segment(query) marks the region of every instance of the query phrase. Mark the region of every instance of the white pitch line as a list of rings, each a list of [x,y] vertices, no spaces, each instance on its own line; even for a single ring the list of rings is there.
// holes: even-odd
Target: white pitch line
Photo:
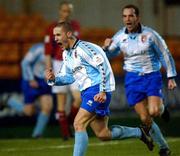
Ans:
[[[48,146],[40,147],[24,148],[12,148],[4,149],[0,149],[0,152],[8,152],[23,151],[39,151],[47,149],[60,149],[73,148],[73,145],[59,145],[57,146]],[[113,141],[109,141],[107,142],[91,143],[87,146],[92,146],[90,147],[98,146],[104,146],[111,145],[115,145],[119,144],[119,141],[115,141],[111,142]]]
[[[57,146],[50,146],[38,147],[22,148],[12,148],[4,149],[0,149],[0,152],[8,152],[23,151],[39,151],[47,149],[60,149],[73,148],[73,145],[59,145]],[[105,142],[91,143],[87,145],[91,147],[98,146],[102,146],[117,145],[121,143],[122,145],[122,143],[126,144],[130,144],[134,142],[135,141],[129,140],[124,142],[123,140],[119,141],[111,141]],[[178,138],[169,138],[168,140],[169,144],[171,142],[175,142],[180,141],[180,139]]]

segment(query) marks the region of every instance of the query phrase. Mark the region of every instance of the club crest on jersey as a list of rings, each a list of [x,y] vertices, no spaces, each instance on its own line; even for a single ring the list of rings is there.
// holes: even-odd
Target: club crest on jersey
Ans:
[[[64,60],[67,61],[67,57],[65,55]]]
[[[146,35],[142,35],[141,38],[141,40],[143,43],[147,41],[147,36]]]

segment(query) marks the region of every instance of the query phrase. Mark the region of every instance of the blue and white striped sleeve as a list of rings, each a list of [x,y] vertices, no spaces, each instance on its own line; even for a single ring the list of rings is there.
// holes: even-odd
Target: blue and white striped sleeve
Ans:
[[[38,56],[38,52],[37,54],[34,50],[33,52],[34,48],[31,48],[28,52],[23,59],[21,63],[22,72],[22,76],[24,80],[29,80],[27,81],[34,80],[34,76],[32,67],[32,63],[35,61]]]
[[[168,79],[169,78],[174,77],[178,74],[176,72],[175,64],[174,60],[165,42],[162,38],[157,32],[153,31],[154,37],[153,35],[154,39],[154,47],[159,56],[161,62],[164,68],[166,69]]]
[[[75,83],[75,80],[73,76],[73,74],[69,68],[67,67],[65,63],[63,63],[62,68],[61,66],[60,72],[56,75],[54,83],[54,85],[56,85],[60,86],[72,84],[74,81]]]

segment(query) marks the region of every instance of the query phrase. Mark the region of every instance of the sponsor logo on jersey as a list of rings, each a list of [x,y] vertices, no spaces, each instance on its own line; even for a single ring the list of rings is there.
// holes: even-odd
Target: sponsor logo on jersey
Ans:
[[[92,106],[93,101],[92,100],[88,100],[87,105]]]
[[[78,66],[76,67],[71,71],[74,73],[75,73],[83,68],[82,66]]]

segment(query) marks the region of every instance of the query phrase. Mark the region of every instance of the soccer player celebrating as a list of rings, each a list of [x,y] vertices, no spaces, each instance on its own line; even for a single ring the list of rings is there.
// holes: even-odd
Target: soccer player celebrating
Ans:
[[[106,39],[103,47],[106,52],[108,56],[119,54],[120,52],[124,52],[124,68],[126,72],[125,81],[126,94],[129,105],[134,107],[135,111],[136,111],[145,127],[146,132],[150,134],[154,141],[158,144],[160,149],[159,154],[161,156],[169,156],[171,152],[170,153],[169,147],[162,134],[157,124],[153,121],[153,117],[160,116],[164,109],[162,98],[162,77],[160,72],[161,64],[164,66],[167,72],[168,82],[168,88],[173,90],[176,86],[176,83],[174,79],[176,73],[174,61],[164,41],[157,32],[150,28],[142,25],[140,22],[139,11],[137,7],[133,5],[127,5],[122,10],[123,14],[122,16],[125,27],[120,30],[114,35],[112,39]]]
[[[59,73],[56,77],[51,69],[46,69],[46,77],[49,85],[67,85],[72,83],[76,80],[79,85],[79,89],[81,93],[82,102],[79,110],[75,118],[74,123],[75,135],[74,156],[84,156],[88,145],[88,136],[86,130],[87,126],[90,125],[97,137],[103,140],[107,140],[128,138],[132,137],[139,138],[145,143],[150,150],[154,149],[153,148],[152,140],[146,135],[143,129],[139,128],[134,128],[117,125],[112,126],[112,130],[108,129],[108,124],[109,106],[111,99],[111,93],[115,88],[115,83],[114,78],[110,64],[103,50],[98,46],[92,43],[79,40],[73,35],[73,31],[69,23],[65,22],[57,24],[53,31],[55,37],[55,41],[64,49],[63,56],[63,65]]]
[[[80,94],[78,90],[78,87],[76,83],[71,84],[73,85],[67,86],[53,86],[52,88],[52,92],[56,94],[57,107],[57,111],[56,116],[59,122],[61,133],[64,140],[67,140],[70,136],[71,135],[70,128],[71,124],[73,124],[74,119],[78,111],[81,100],[80,99]],[[62,53],[63,51],[61,47],[54,41],[53,30],[53,29],[58,22],[61,22],[68,21],[71,25],[73,29],[73,32],[76,37],[80,37],[80,27],[79,23],[75,20],[72,20],[71,17],[73,10],[73,5],[66,1],[64,1],[60,3],[59,8],[59,18],[57,22],[54,22],[48,27],[45,38],[45,46],[46,64],[46,68],[52,68],[56,75],[59,71],[59,66],[62,66]],[[70,113],[68,117],[65,111],[67,95],[70,90],[72,92],[73,100],[73,104],[72,102]]]

